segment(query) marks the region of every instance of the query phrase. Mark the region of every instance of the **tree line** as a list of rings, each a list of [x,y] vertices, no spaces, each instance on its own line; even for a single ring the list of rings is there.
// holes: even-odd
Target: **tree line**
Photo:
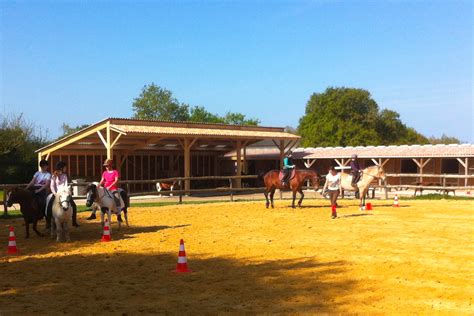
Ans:
[[[324,92],[312,94],[307,102],[304,115],[300,119],[297,128],[287,126],[285,130],[302,136],[301,146],[306,147],[335,146],[399,145],[406,144],[427,144],[460,143],[459,139],[444,135],[440,137],[426,137],[401,121],[399,113],[389,109],[381,109],[367,90],[361,89],[341,87],[329,87]],[[49,139],[44,132],[25,120],[23,115],[1,115],[0,123],[0,183],[16,183],[28,181],[36,168],[36,158],[35,150],[55,140]],[[249,118],[244,114],[237,112],[231,112],[221,115],[207,111],[204,106],[194,106],[178,101],[170,90],[152,83],[143,87],[141,93],[132,101],[133,118],[144,119],[214,123],[257,126],[261,121],[257,118]],[[73,126],[63,122],[61,138],[73,133],[88,126],[88,124]]]

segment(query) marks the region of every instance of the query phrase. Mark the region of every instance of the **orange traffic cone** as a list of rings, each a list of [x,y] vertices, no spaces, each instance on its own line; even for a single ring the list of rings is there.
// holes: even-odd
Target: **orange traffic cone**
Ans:
[[[9,229],[9,238],[7,254],[16,254],[18,251],[16,244],[16,239],[13,226],[10,226]]]
[[[400,207],[399,203],[399,199],[397,195],[395,195],[394,200],[393,208],[394,207]]]
[[[367,204],[366,202],[366,210],[368,211],[369,210],[373,210],[372,205],[369,201]]]
[[[179,253],[178,256],[178,261],[175,272],[180,273],[191,272],[191,270],[189,270],[187,264],[187,260],[184,246],[184,242],[182,238],[180,241]]]
[[[103,242],[107,242],[111,241],[111,236],[110,231],[109,224],[107,219],[105,219],[104,227],[103,229],[103,233],[101,241]]]

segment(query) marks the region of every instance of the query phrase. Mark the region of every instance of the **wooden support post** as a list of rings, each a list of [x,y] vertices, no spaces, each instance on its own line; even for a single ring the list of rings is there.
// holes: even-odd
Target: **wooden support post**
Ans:
[[[241,176],[242,174],[242,159],[241,155],[242,147],[242,143],[240,140],[236,142],[236,154],[237,152],[236,159],[236,176]],[[240,178],[235,180],[237,189],[238,188],[241,188],[241,179]]]
[[[283,169],[284,163],[283,161],[285,153],[285,144],[284,140],[280,140],[280,147],[279,145],[280,153],[279,157],[280,161],[280,169]]]
[[[463,166],[464,170],[464,174],[466,177],[464,182],[464,186],[467,186],[468,184],[468,177],[467,179],[468,173],[468,159],[466,156],[464,163],[461,158],[457,158],[457,161]],[[459,182],[456,184],[459,185]]]
[[[232,179],[229,179],[229,185],[230,201],[233,202],[233,193],[232,189],[233,187],[233,183]]]
[[[107,154],[107,159],[113,159],[112,153],[111,138],[110,121],[107,122],[106,131],[106,138],[107,146],[106,144]]]
[[[190,140],[187,138],[185,138],[184,141],[184,177],[190,177],[190,163],[191,159],[190,154],[190,148],[189,143],[190,145]],[[185,189],[187,195],[190,188],[190,180],[185,180]]]
[[[180,180],[178,181],[179,187],[179,202],[177,203],[182,204],[182,181]]]

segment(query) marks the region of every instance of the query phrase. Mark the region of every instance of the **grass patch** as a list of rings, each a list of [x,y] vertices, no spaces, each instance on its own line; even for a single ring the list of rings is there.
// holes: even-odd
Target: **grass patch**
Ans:
[[[447,195],[439,194],[429,194],[425,195],[422,195],[414,197],[409,198],[405,198],[403,199],[422,200],[474,200],[474,197],[460,196]]]

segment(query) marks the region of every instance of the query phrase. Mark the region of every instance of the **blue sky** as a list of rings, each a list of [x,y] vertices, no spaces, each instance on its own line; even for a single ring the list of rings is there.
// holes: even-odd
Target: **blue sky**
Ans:
[[[106,117],[131,117],[132,102],[144,85],[153,82],[174,92],[179,101],[194,105],[205,106],[209,111],[223,114],[228,111],[236,111],[261,119],[263,125],[296,127],[311,93],[324,91],[328,86],[344,86],[368,89],[380,107],[396,110],[406,124],[429,136],[445,133],[473,143],[473,11],[471,1],[142,1],[0,1],[1,15],[1,66],[0,103],[3,113],[24,113],[27,119],[48,130],[51,137],[59,135],[62,121],[72,125],[96,122]]]

